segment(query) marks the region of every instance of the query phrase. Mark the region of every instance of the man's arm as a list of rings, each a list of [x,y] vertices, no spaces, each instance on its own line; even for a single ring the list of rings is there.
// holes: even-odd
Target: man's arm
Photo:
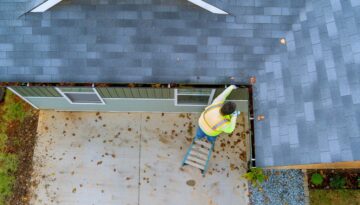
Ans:
[[[225,101],[228,96],[229,96],[232,91],[233,90],[237,88],[235,85],[232,85],[230,86],[226,89],[218,96],[214,99],[213,104],[216,103],[221,103]]]
[[[229,134],[233,132],[235,128],[236,125],[237,115],[232,115],[230,122],[228,125],[223,127],[222,130],[224,132]]]

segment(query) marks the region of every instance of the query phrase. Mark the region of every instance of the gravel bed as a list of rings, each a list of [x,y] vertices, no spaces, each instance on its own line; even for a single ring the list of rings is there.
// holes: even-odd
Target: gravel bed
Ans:
[[[252,205],[262,205],[266,204],[273,205],[305,205],[304,182],[304,175],[301,170],[264,170],[264,174],[268,176],[268,180],[261,185],[260,189],[249,185],[250,189],[250,201]]]

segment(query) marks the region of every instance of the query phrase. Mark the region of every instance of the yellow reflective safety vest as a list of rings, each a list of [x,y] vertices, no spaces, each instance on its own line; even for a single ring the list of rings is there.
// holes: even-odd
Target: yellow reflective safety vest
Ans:
[[[222,128],[230,123],[230,120],[225,117],[221,114],[220,110],[223,104],[224,103],[219,103],[208,106],[205,110],[201,115],[199,119],[199,125],[203,132],[210,136],[216,136],[222,133]]]

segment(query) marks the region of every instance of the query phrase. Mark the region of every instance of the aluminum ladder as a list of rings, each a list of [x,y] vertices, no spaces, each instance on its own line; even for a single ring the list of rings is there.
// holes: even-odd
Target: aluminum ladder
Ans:
[[[208,168],[208,165],[212,152],[215,143],[210,143],[206,141],[204,141],[200,139],[194,138],[183,160],[182,165],[182,166],[187,165],[189,165],[200,169],[203,176],[205,176],[205,174]]]

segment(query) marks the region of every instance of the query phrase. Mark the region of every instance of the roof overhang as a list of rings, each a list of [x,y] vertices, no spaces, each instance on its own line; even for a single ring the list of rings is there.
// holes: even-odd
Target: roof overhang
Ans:
[[[200,7],[209,11],[216,14],[228,14],[228,13],[212,5],[201,0],[187,0],[190,2],[199,6]]]
[[[47,0],[37,6],[33,9],[32,8],[31,12],[44,12],[46,11],[57,4],[63,0]]]

